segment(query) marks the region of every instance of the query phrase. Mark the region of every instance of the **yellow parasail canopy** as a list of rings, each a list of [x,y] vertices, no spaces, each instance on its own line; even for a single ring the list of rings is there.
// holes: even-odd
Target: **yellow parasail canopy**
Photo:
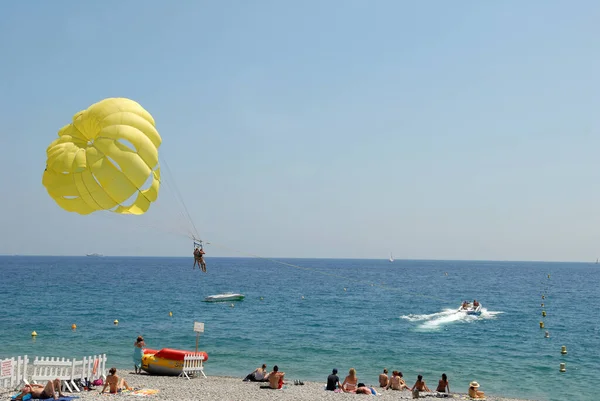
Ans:
[[[161,143],[161,138],[155,127],[154,119],[139,103],[126,98],[107,98],[74,115],[72,123],[61,128],[58,133],[59,138],[53,141],[47,149],[47,162],[42,181],[49,194],[61,208],[71,212],[86,214],[101,210],[108,210],[116,213],[137,215],[145,213],[157,198],[160,184],[160,171],[158,159],[158,149]]]

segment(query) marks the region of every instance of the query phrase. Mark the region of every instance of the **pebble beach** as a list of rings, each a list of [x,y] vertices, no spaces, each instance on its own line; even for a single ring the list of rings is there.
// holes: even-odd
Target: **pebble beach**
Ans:
[[[190,379],[167,376],[154,376],[146,374],[138,374],[125,370],[118,370],[117,375],[124,378],[130,386],[136,389],[153,390],[159,390],[154,394],[148,395],[125,391],[116,395],[106,394],[99,394],[102,387],[98,387],[94,390],[72,394],[68,392],[64,395],[77,397],[81,400],[105,400],[109,398],[141,398],[159,400],[205,400],[242,401],[277,400],[302,401],[325,400],[349,400],[359,397],[373,397],[368,395],[360,395],[349,393],[336,393],[324,390],[326,382],[304,382],[304,385],[294,385],[294,378],[288,378],[283,388],[279,390],[265,389],[259,387],[265,383],[249,382],[243,382],[241,378],[217,376],[198,377]],[[410,391],[381,390],[376,386],[379,400],[413,399]],[[426,400],[438,400],[443,399],[466,400],[471,399],[464,393],[451,393],[447,398],[442,398],[433,393],[423,393],[419,399]],[[8,400],[15,393],[14,389],[0,389],[0,399]],[[527,401],[503,397],[486,395],[486,401]],[[484,387],[480,388],[485,391]]]

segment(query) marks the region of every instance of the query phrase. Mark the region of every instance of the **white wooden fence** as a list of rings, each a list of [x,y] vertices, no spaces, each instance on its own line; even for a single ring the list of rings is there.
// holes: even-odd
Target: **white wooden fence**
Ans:
[[[15,388],[23,383],[46,381],[59,378],[63,384],[70,392],[82,390],[75,384],[75,379],[87,379],[92,381],[98,378],[106,379],[106,354],[101,355],[87,356],[81,360],[50,357],[35,357],[33,364],[33,372],[29,375],[28,368],[29,360],[27,356],[2,360],[0,367],[2,368],[0,374],[0,388]]]
[[[189,380],[191,376],[197,376],[200,372],[206,379],[203,369],[203,363],[205,356],[201,354],[184,354],[184,361],[183,365],[182,372],[178,377],[185,377]]]
[[[0,360],[0,388],[13,388],[18,386],[26,381],[26,377],[29,360],[27,354],[23,357],[19,356],[20,357]]]

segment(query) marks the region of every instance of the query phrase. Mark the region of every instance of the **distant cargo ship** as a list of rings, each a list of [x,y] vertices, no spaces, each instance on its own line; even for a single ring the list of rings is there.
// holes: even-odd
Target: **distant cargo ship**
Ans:
[[[86,255],[86,256],[91,257],[101,257],[104,255],[97,253],[89,253],[87,254]]]

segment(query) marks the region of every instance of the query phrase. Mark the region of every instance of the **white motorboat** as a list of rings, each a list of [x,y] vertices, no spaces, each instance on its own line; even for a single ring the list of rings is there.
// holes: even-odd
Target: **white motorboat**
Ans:
[[[474,303],[464,302],[458,310],[458,312],[465,313],[469,315],[480,315],[481,313],[482,305],[478,302],[477,305],[472,304]]]
[[[97,253],[89,253],[87,254],[86,255],[86,256],[91,257],[101,257],[104,255]]]
[[[205,297],[204,301],[209,302],[233,301],[236,301],[243,300],[245,296],[242,294],[228,292],[230,293],[224,293],[220,294],[212,295]]]

